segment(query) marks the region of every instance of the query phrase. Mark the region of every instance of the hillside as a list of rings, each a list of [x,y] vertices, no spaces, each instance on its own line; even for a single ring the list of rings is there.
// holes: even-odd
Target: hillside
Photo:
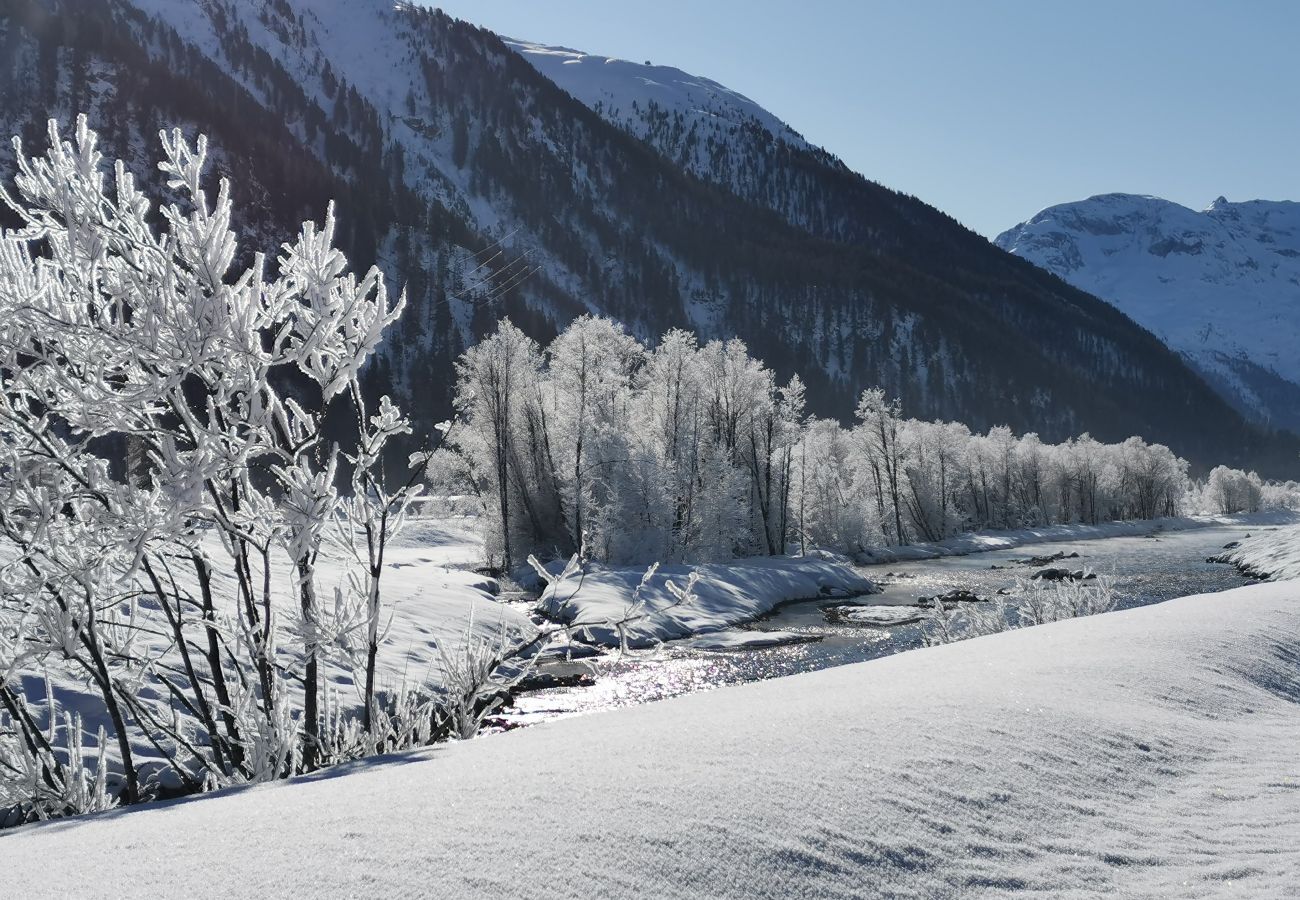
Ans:
[[[1185,356],[1231,401],[1253,418],[1300,430],[1300,316],[1300,203],[1280,201],[1229,202],[1222,197],[1200,212],[1155,197],[1111,194],[1051,207],[997,237],[997,245],[1112,303]]]
[[[1159,605],[1029,628],[868,662],[567,720],[356,766],[341,778],[332,773],[191,800],[23,828],[0,839],[7,888],[22,897],[164,895],[241,897],[440,894],[468,897],[925,897],[1026,892],[1061,897],[1112,895],[1151,897],[1286,896],[1300,864],[1300,815],[1295,800],[1300,688],[1295,671],[1294,582],[1173,600]],[[32,860],[59,860],[55,871]]]
[[[847,418],[860,388],[877,383],[901,397],[909,414],[965,420],[977,429],[1003,423],[1053,439],[1086,430],[1110,440],[1140,432],[1202,463],[1225,461],[1281,470],[1296,456],[1261,432],[1250,431],[1174,354],[1116,310],[1005,254],[924,203],[873,184],[791,134],[743,125],[721,153],[733,164],[694,168],[671,152],[674,129],[627,130],[570,96],[496,36],[429,10],[372,0],[340,5],[291,0],[211,0],[200,5],[159,0],[0,0],[0,75],[25,89],[3,93],[0,126],[40,144],[44,116],[87,111],[134,171],[150,178],[157,129],[173,123],[211,134],[221,171],[237,174],[236,199],[246,210],[239,228],[270,249],[305,215],[319,216],[328,197],[337,197],[344,217],[342,241],[358,266],[377,260],[409,290],[408,314],[370,375],[373,390],[392,390],[426,430],[448,411],[451,362],[504,313],[541,340],[584,310],[615,316],[645,339],[680,325],[709,338],[739,336],[781,375],[803,374],[815,412]]]

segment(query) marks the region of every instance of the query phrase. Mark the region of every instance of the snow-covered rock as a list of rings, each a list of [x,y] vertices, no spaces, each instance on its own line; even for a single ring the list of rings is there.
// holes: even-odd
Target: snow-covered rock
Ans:
[[[801,632],[776,630],[761,630],[730,629],[709,633],[681,641],[682,645],[694,650],[724,652],[755,650],[800,643],[815,642],[821,638]]]
[[[1109,194],[1048,208],[996,238],[998,246],[1048,269],[1072,284],[1109,301],[1187,357],[1223,392],[1256,417],[1295,427],[1300,424],[1300,316],[1300,203],[1284,201],[1229,202],[1222,197],[1200,212],[1157,197]]]
[[[867,578],[845,562],[812,557],[775,557],[738,560],[730,563],[697,566],[662,566],[647,579],[645,569],[628,567],[595,567],[551,583],[539,598],[538,610],[569,626],[590,641],[613,647],[619,646],[624,635],[630,647],[645,647],[661,642],[717,631],[758,618],[791,601],[871,594],[879,589]],[[678,593],[691,585],[692,573],[695,577],[689,597],[682,599]]]
[[[1297,802],[1300,686],[1294,667],[1296,584],[1280,582],[1037,627],[799,676],[722,689],[655,704],[561,721],[283,783],[18,830],[0,839],[6,894],[14,896],[418,896],[432,891],[456,897],[955,897],[1021,894],[1057,897],[1281,897],[1293,894],[1300,865],[1300,806]]]
[[[832,610],[833,614],[838,620],[854,624],[882,627],[889,627],[915,623],[920,621],[927,616],[927,611],[919,607],[900,605],[873,605],[871,606],[849,606],[837,607]]]

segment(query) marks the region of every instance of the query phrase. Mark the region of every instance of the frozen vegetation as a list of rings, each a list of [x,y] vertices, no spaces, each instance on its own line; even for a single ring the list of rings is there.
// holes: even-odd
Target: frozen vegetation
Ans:
[[[1277,580],[1300,579],[1300,526],[1264,530],[1226,547],[1217,560],[1234,565],[1245,573],[1254,577]]]
[[[733,897],[990,896],[1013,892],[1056,897],[1285,897],[1300,870],[1300,824],[1295,749],[1300,743],[1294,618],[1296,587],[1280,582],[1028,629],[848,666],[534,727],[485,740],[376,760],[340,778],[312,777],[134,812],[22,829],[0,840],[3,858],[59,860],[57,877],[37,865],[12,866],[5,887],[17,896],[41,896],[75,884],[82,896],[223,894],[231,897],[375,895],[412,896],[431,890],[462,897]]]
[[[1189,478],[1189,464],[1165,446],[1136,438],[1105,444],[1086,434],[1056,445],[1000,426],[978,434],[958,422],[927,422],[904,417],[900,404],[876,388],[862,392],[851,427],[806,413],[804,387],[797,375],[784,384],[738,340],[701,342],[688,331],[670,331],[650,348],[609,319],[581,315],[544,349],[506,319],[458,362],[457,418],[431,469],[438,492],[476,496],[481,500],[488,557],[506,571],[519,566],[529,553],[625,566],[653,562],[694,564],[822,550],[864,560],[1006,547],[1008,542],[1139,533],[1152,521],[1196,513],[1225,515],[1296,505],[1296,485],[1267,485],[1255,474],[1218,466],[1203,484]],[[969,538],[969,532],[1002,531],[1005,537]],[[921,542],[926,550],[897,549]]]
[[[767,615],[781,604],[799,600],[844,598],[868,594],[877,590],[871,581],[840,559],[770,557],[739,560],[732,563],[694,567],[661,566],[648,573],[642,568],[590,567],[585,571],[570,569],[546,585],[538,605],[549,617],[565,624],[584,639],[613,647],[645,647],[663,641],[714,632]]]
[[[0,234],[0,581],[0,806],[7,820],[67,815],[163,796],[274,779],[471,730],[493,695],[496,663],[536,636],[529,620],[491,601],[492,582],[397,540],[419,485],[387,479],[385,445],[409,426],[388,398],[366,398],[361,371],[404,304],[390,299],[377,268],[356,277],[333,245],[334,211],[282,247],[271,277],[260,253],[245,269],[230,223],[229,185],[204,183],[206,143],[164,133],[161,169],[178,200],[157,211],[121,165],[109,175],[84,118],[69,141],[52,125],[45,157],[20,157],[13,192],[2,196],[23,227]],[[338,418],[356,423],[345,442],[329,423]]]

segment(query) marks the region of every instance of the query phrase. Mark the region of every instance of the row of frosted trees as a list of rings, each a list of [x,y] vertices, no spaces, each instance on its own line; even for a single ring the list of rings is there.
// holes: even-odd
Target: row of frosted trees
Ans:
[[[609,319],[585,316],[576,320],[544,349],[504,319],[493,334],[465,353],[458,367],[457,408],[451,451],[437,469],[447,488],[467,489],[480,497],[487,522],[489,553],[507,569],[532,551],[615,562],[702,561],[820,548],[859,554],[884,545],[938,540],[966,530],[1160,517],[1179,514],[1189,489],[1188,464],[1165,447],[1134,437],[1120,444],[1103,444],[1086,435],[1055,446],[1001,427],[977,435],[961,424],[910,420],[879,389],[863,392],[853,427],[805,415],[804,388],[797,377],[784,385],[737,340],[700,344],[692,334],[674,329],[648,349]]]

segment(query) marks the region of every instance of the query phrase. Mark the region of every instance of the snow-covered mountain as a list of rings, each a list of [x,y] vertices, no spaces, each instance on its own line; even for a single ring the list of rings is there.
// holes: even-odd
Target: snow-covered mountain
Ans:
[[[713,180],[723,157],[738,146],[741,135],[759,133],[800,150],[814,149],[785,122],[746,96],[715,81],[668,66],[640,63],[588,53],[572,49],[506,38],[504,42],[565,91],[609,121],[645,140],[655,142],[671,137],[678,162],[698,176]]]
[[[1190,359],[1224,395],[1252,416],[1296,430],[1300,423],[1300,203],[1284,201],[1227,202],[1222,196],[1200,212],[1156,197],[1110,194],[1049,208],[996,238],[996,244],[1045,268],[1074,285],[1111,302]]]
[[[424,6],[372,0],[0,0],[0,134],[20,133],[30,146],[44,146],[44,119],[87,112],[105,147],[156,188],[157,130],[174,124],[211,135],[217,172],[232,177],[241,230],[260,248],[272,248],[333,196],[341,212],[339,241],[357,266],[378,262],[409,295],[407,311],[369,375],[372,389],[392,392],[425,430],[447,413],[455,356],[505,314],[542,341],[583,311],[616,317],[646,341],[675,326],[693,329],[704,339],[739,337],[782,378],[801,373],[813,412],[848,419],[861,388],[878,384],[919,417],[964,420],[978,429],[1004,423],[1055,440],[1086,430],[1111,441],[1139,432],[1206,463],[1295,459],[1243,423],[1177,356],[1113,308],[998,250],[931,206],[865,179],[732,90],[674,71],[516,45]],[[0,144],[0,170],[12,156]]]

